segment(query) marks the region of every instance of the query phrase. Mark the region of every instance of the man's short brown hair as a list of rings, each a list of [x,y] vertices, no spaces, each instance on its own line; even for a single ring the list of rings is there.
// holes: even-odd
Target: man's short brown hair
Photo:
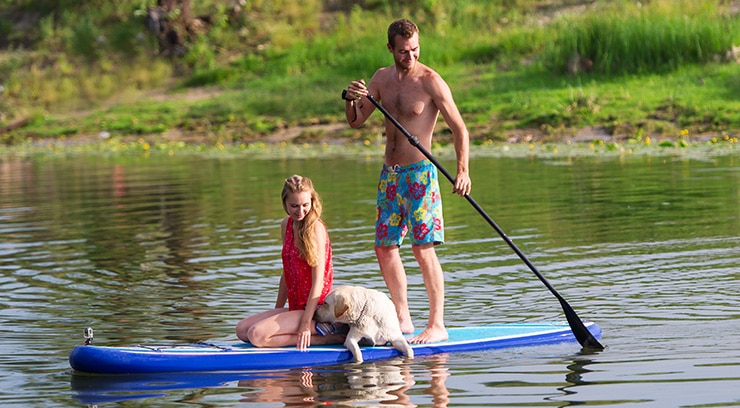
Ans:
[[[399,19],[390,24],[388,28],[388,43],[392,49],[395,47],[395,37],[400,36],[406,39],[411,38],[413,34],[418,33],[418,28],[415,23],[407,19]]]

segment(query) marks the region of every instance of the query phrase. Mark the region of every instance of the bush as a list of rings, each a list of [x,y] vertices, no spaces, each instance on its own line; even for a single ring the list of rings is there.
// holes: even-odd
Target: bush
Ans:
[[[92,22],[90,18],[82,17],[77,25],[72,26],[70,35],[68,39],[68,49],[72,54],[84,57],[90,60],[94,60],[100,55],[102,46],[104,46],[104,40],[97,26]]]

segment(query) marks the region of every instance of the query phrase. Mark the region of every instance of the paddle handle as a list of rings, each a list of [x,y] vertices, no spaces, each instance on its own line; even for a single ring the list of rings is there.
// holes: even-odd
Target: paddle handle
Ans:
[[[567,320],[576,338],[584,348],[605,349],[585,326],[582,321],[568,303],[539,271],[526,256],[497,224],[469,194],[464,195],[464,197],[502,238],[519,257],[559,301],[564,311]],[[418,149],[428,160],[432,162],[441,173],[455,186],[455,180],[451,175],[419,141],[418,138],[412,135],[371,95],[365,96],[375,105],[391,123],[403,133],[412,145]]]

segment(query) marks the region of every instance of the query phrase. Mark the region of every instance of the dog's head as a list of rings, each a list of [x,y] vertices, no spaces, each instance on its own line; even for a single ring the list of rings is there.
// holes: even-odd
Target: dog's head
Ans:
[[[365,301],[364,297],[358,295],[357,291],[354,287],[346,286],[340,286],[330,292],[326,297],[323,304],[316,309],[315,316],[315,320],[322,322],[334,323],[333,322],[349,323],[353,322],[357,317],[357,303]]]

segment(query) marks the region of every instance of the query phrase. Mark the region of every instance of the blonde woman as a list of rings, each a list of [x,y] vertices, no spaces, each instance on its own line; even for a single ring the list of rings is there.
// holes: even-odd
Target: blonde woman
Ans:
[[[236,327],[236,334],[243,341],[248,342],[257,347],[280,347],[294,345],[300,350],[304,350],[312,344],[332,344],[344,342],[343,327],[321,323],[317,324],[313,319],[314,313],[318,305],[323,303],[325,297],[331,291],[333,279],[333,267],[330,241],[326,227],[321,219],[322,207],[320,198],[309,178],[295,175],[285,180],[281,195],[283,207],[287,215],[281,223],[283,272],[280,281],[275,308],[249,317],[239,322]]]

